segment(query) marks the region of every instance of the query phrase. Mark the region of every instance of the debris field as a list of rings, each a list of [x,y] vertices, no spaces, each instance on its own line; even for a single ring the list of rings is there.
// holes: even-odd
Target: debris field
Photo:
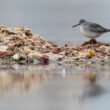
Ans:
[[[92,64],[90,63],[97,64],[109,64],[110,62],[110,43],[99,42],[94,39],[85,42],[79,45],[73,46],[65,44],[64,46],[59,46],[51,42],[44,39],[39,35],[37,35],[33,34],[31,30],[25,27],[21,26],[14,28],[8,28],[4,26],[0,26],[0,64],[10,63],[13,64],[17,63],[22,64],[27,64],[25,63],[34,64],[40,64],[59,63],[64,63],[83,64]]]

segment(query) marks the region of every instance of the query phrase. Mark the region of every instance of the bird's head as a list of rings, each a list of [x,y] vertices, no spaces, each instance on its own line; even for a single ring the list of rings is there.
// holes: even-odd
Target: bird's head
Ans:
[[[86,22],[86,20],[82,19],[81,19],[78,24],[77,24],[73,26],[72,27],[72,28],[80,25]]]

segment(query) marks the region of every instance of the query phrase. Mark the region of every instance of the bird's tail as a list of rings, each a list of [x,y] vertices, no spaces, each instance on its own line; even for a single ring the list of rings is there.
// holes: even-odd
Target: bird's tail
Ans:
[[[109,32],[110,32],[110,29],[107,29],[104,31]]]

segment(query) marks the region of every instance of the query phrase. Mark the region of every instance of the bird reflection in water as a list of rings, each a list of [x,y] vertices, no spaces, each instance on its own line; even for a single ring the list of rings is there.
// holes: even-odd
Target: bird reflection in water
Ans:
[[[98,82],[97,84],[97,79],[99,79],[98,75],[96,74],[90,73],[88,74],[87,74],[85,78],[87,78],[89,82],[90,83],[87,83],[84,87],[83,93],[82,94],[80,98],[81,103],[82,102],[84,102],[84,100],[89,100],[87,99],[95,98],[102,95],[106,92],[104,88],[105,87],[102,87]],[[83,101],[81,101],[81,100],[82,100]]]
[[[90,73],[85,75],[85,78],[88,79],[88,80],[90,83],[92,85],[96,83],[96,80],[98,75],[94,74],[90,72]]]

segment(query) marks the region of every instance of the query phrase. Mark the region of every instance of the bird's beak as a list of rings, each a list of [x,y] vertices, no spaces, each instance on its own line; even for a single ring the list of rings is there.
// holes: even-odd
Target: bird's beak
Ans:
[[[80,25],[80,23],[77,24],[71,27],[73,28]]]

